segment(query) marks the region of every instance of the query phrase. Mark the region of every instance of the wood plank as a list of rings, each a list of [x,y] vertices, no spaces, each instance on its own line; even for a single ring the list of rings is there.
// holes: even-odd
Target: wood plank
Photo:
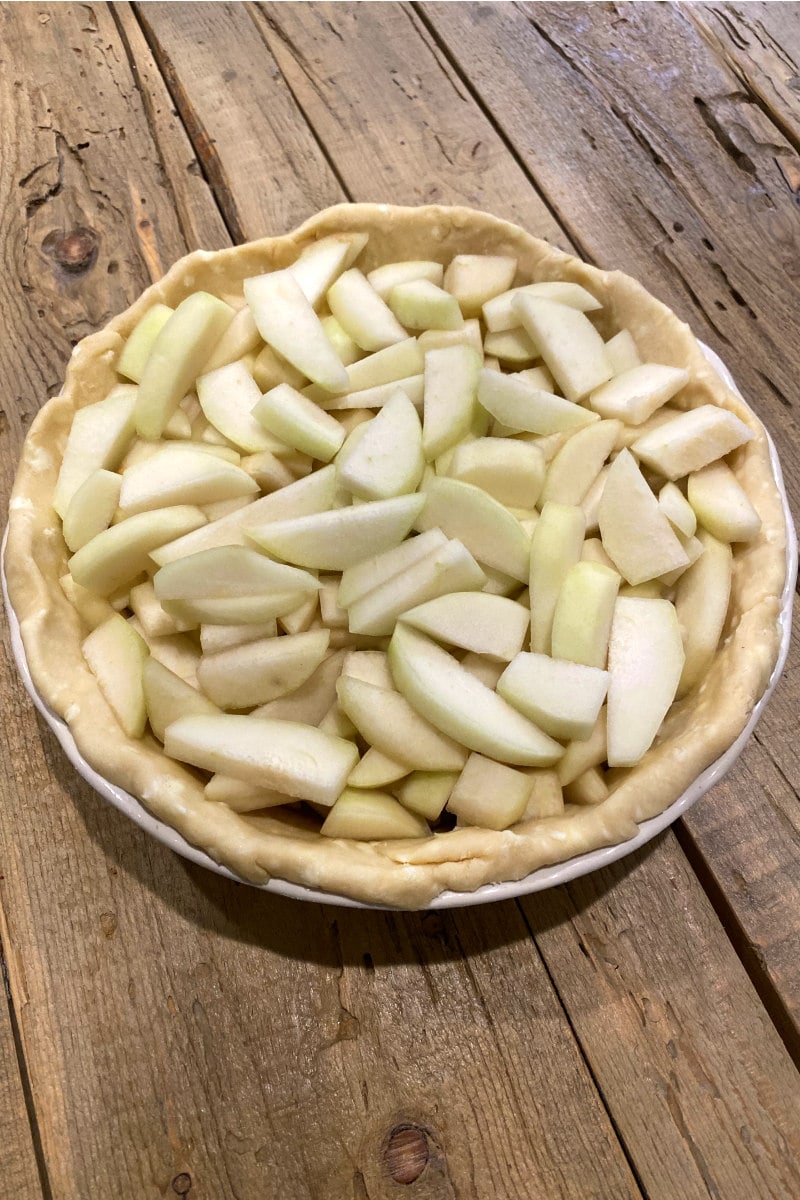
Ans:
[[[9,966],[52,1194],[58,1200],[126,1188],[144,1199],[170,1194],[309,1197],[334,1194],[387,1198],[410,1186],[419,1197],[496,1196],[494,1180],[503,1178],[509,1200],[527,1200],[531,1180],[544,1200],[572,1195],[586,1185],[597,1198],[641,1195],[534,946],[516,908],[453,920],[338,912],[276,900],[189,866],[146,838],[77,779],[43,724],[34,718],[5,645],[2,663],[7,724],[0,751],[0,837],[8,848],[3,893]],[[3,302],[7,335],[0,347],[0,382],[4,396],[24,396],[32,411],[62,369],[73,331],[105,320],[105,306],[122,307],[160,266],[182,252],[182,234],[215,214],[178,220],[173,191],[159,181],[159,163],[181,164],[182,131],[156,112],[160,89],[143,103],[109,10],[63,5],[36,12],[48,20],[32,23],[19,8],[3,13],[5,44],[13,49],[19,85],[5,99],[3,130],[36,128],[23,108],[33,75],[47,82],[40,103],[71,146],[88,139],[72,125],[90,105],[80,63],[90,58],[111,66],[91,79],[104,97],[103,133],[89,136],[91,182],[124,169],[119,151],[119,127],[146,177],[131,173],[134,206],[104,223],[107,201],[97,186],[80,191],[82,225],[103,231],[95,265],[46,296],[50,268],[30,253],[30,293],[13,277]],[[38,301],[51,338],[24,373],[15,354]],[[3,158],[7,190],[28,174],[41,151],[20,138]],[[27,421],[11,409],[4,466],[12,463]],[[56,180],[55,199],[72,213],[81,174]],[[6,216],[5,244],[24,241],[24,214],[15,209]],[[541,1018],[540,1056],[531,1063],[529,1021]],[[138,55],[143,45],[123,16],[129,48]],[[108,273],[104,247],[114,244],[116,269]],[[35,216],[54,199],[48,193],[30,212]],[[412,1185],[408,1180],[426,1155],[428,1164]],[[156,85],[144,69],[139,86]],[[190,203],[205,204],[199,188]]]
[[[743,1061],[759,1082],[753,1087],[740,1087],[731,1103],[737,1110],[716,1114],[696,1101],[684,1109],[659,1103],[645,1107],[656,1114],[646,1128],[638,1118],[625,1120],[626,1147],[638,1171],[647,1169],[647,1194],[672,1198],[688,1182],[691,1194],[700,1194],[702,1175],[696,1155],[706,1151],[714,1172],[727,1179],[727,1169],[715,1150],[716,1141],[735,1141],[740,1125],[756,1128],[777,1157],[773,1175],[761,1186],[779,1191],[787,1177],[796,1183],[779,1134],[771,1126],[772,1117],[782,1120],[782,1106],[770,1089],[771,1069],[763,1069],[765,1054],[797,1102],[797,1077],[730,947],[671,834],[663,840],[658,857],[638,856],[636,882],[629,883],[625,869],[597,875],[594,885],[601,891],[613,885],[614,897],[630,911],[648,913],[647,895],[656,895],[658,915],[648,933],[656,942],[657,960],[646,984],[680,1016],[680,1039],[687,1052],[673,1065],[675,1088],[695,1096],[694,1064],[700,1059],[714,1088],[725,1089],[731,1068],[727,1054],[714,1055],[713,1044],[694,1028],[707,1003],[703,974],[691,972],[686,999],[687,982],[664,966],[681,953],[687,920],[698,930],[698,961],[714,961],[720,978],[727,978],[740,1023],[745,1027]],[[363,85],[357,67],[365,45],[354,36],[351,6],[266,5],[266,36],[309,120],[329,148],[334,162],[354,200],[384,194],[395,178],[398,167],[376,155],[369,168],[370,178],[362,183],[347,150],[357,132],[355,113]],[[371,71],[370,97],[392,95],[390,49],[399,40],[390,36],[397,15],[391,6],[369,6],[370,41],[383,47],[382,71]],[[614,1097],[611,1113],[620,1127],[617,1108],[628,1109],[624,1086],[615,1086],[607,1058],[594,1043],[607,1035],[597,1024],[583,1024],[582,1032],[594,1045],[583,1049],[604,1073],[596,1076],[608,1103],[607,1082]],[[550,930],[562,958],[547,960],[557,987],[562,988],[561,971],[575,972],[583,966],[574,934],[559,927]],[[412,144],[414,105],[404,110],[391,112],[395,146]],[[482,203],[494,209],[505,199],[487,177],[482,183]],[[640,1038],[639,1063],[664,1047]],[[587,916],[596,936],[602,937],[604,914],[598,911]],[[328,134],[341,129],[342,156],[328,144]],[[446,159],[441,155],[428,160],[430,173],[446,170]],[[651,1149],[652,1141],[665,1147],[657,1164]],[[717,1140],[714,1119],[725,1122],[724,1136]],[[226,61],[226,45],[217,43],[220,65]],[[538,898],[525,905],[527,914],[538,911]],[[570,991],[570,1003],[576,1003],[581,992],[577,985]],[[748,1180],[734,1195],[750,1196]],[[615,1055],[627,1042],[612,1038]],[[426,82],[414,95],[427,94],[433,85]],[[428,77],[418,68],[414,79]],[[411,54],[406,39],[402,54]],[[645,1085],[659,1087],[649,1076]]]
[[[13,1195],[16,1200],[41,1200],[43,1194],[40,1182],[20,1072],[5,984],[5,966],[0,945],[0,1177],[9,1196]]]

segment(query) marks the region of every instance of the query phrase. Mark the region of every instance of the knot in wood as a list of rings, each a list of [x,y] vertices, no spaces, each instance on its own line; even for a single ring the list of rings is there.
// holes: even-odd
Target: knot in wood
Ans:
[[[191,1189],[192,1185],[191,1177],[187,1172],[183,1172],[173,1177],[171,1185],[173,1191],[180,1196],[186,1196]]]
[[[394,1127],[389,1134],[383,1153],[384,1165],[392,1180],[401,1184],[411,1184],[419,1178],[429,1161],[429,1149],[427,1135],[421,1127],[411,1124],[402,1124]]]
[[[45,253],[54,259],[58,266],[68,273],[80,273],[89,270],[95,263],[99,247],[99,237],[94,230],[84,227],[77,227],[71,231],[57,230],[51,231],[44,240],[42,247]]]

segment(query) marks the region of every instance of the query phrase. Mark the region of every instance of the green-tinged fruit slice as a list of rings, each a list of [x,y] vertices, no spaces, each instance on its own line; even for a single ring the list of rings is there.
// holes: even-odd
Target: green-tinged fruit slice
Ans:
[[[144,697],[148,721],[155,736],[163,743],[166,728],[181,717],[199,715],[214,715],[219,713],[217,706],[207,697],[157,660],[149,656],[144,664],[143,675]]]
[[[464,749],[421,716],[400,693],[381,688],[352,676],[341,675],[337,684],[339,706],[365,740],[393,760],[407,764],[409,769],[444,770],[458,770],[465,763],[467,755]]]
[[[92,631],[84,641],[82,647],[83,656],[96,678],[101,691],[126,735],[132,738],[142,737],[146,721],[146,712],[142,676],[143,666],[148,656],[147,645],[123,617],[116,613]]]
[[[366,841],[427,837],[431,832],[425,821],[406,809],[387,793],[375,790],[361,790],[347,787],[335,803],[320,829],[321,835],[331,838],[343,838]]]

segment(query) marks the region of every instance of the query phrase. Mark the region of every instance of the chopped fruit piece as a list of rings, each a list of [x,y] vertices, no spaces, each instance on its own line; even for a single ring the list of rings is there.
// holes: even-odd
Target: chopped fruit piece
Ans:
[[[388,690],[395,690],[386,653],[382,651],[366,650],[355,650],[347,653],[341,673],[344,676],[350,676]]]
[[[193,687],[197,687],[197,667],[200,661],[200,650],[191,638],[181,634],[152,637],[146,636],[143,628],[136,617],[130,617],[128,623],[131,627],[146,643],[152,657]]]
[[[619,374],[641,364],[641,359],[632,335],[627,329],[622,329],[605,343],[607,354],[612,364],[615,375]]]
[[[673,480],[697,471],[742,445],[752,440],[755,436],[748,426],[731,412],[711,405],[705,405],[680,414],[644,435],[633,443],[632,449],[641,461],[652,467],[668,479]]]
[[[88,476],[73,495],[65,513],[63,523],[64,539],[70,551],[75,552],[100,533],[109,527],[119,504],[122,476],[103,469],[99,469]]]
[[[206,292],[194,292],[181,302],[160,331],[144,366],[135,406],[136,429],[141,438],[158,439],[182,399],[192,387],[204,363],[234,317],[234,310],[222,301]]]
[[[691,505],[675,483],[667,481],[661,489],[658,496],[659,505],[662,511],[676,530],[687,538],[693,536],[696,530],[697,518]]]
[[[198,716],[182,717],[166,729],[165,750],[169,756],[213,772],[230,775],[261,787],[275,789],[295,798],[330,806],[342,792],[347,778],[358,759],[358,751],[354,744],[303,724],[237,715],[224,714],[217,716]]]
[[[517,261],[514,257],[502,256],[462,254],[456,256],[451,260],[444,277],[444,288],[455,297],[463,314],[468,317],[479,317],[485,303],[511,287],[517,268]]]
[[[485,354],[496,358],[510,367],[520,368],[531,363],[539,357],[539,349],[526,330],[520,327],[514,329],[487,334],[484,343]]]
[[[285,383],[299,390],[307,386],[317,388],[321,394],[329,396],[331,392],[317,384],[307,384],[306,376],[274,350],[271,346],[265,345],[259,353],[253,365],[251,373],[259,393],[266,392],[279,385]],[[327,335],[327,330],[323,320],[321,323]]]
[[[128,606],[139,621],[147,638],[168,636],[194,628],[193,624],[179,621],[166,612],[156,596],[152,581],[149,579],[131,588]]]
[[[318,616],[319,602],[319,593],[311,595],[301,604],[290,612],[280,615],[278,620],[282,629],[289,634],[304,632],[311,628]]]
[[[230,776],[215,774],[207,783],[205,789],[206,798],[212,802],[225,804],[234,811],[247,813],[263,809],[294,803],[294,798],[272,789],[261,788]]]
[[[609,678],[607,672],[596,668],[551,658],[543,654],[518,653],[497,682],[497,692],[544,731],[561,740],[589,738],[607,693]]]
[[[205,524],[205,518],[199,508],[186,505],[172,507],[141,513],[103,531],[79,549],[69,561],[70,571],[76,583],[99,595],[107,596],[133,581],[148,567],[150,551]]]
[[[422,331],[431,329],[448,331],[460,329],[463,325],[463,316],[455,297],[427,280],[420,279],[395,285],[388,298],[389,307],[402,325],[407,328]]]
[[[599,538],[590,538],[585,540],[583,546],[581,554],[581,561],[588,562],[598,563],[610,569],[615,570],[613,563],[606,553]]]
[[[517,294],[515,308],[520,321],[540,350],[542,358],[568,400],[579,401],[612,377],[613,368],[600,335],[586,316],[578,310],[524,293]]]
[[[339,705],[365,740],[396,761],[406,763],[410,769],[441,770],[457,770],[465,763],[467,754],[463,747],[441,732],[421,716],[417,712],[399,692],[386,690],[351,676],[341,675],[337,684]]]
[[[519,325],[520,319],[516,309],[516,299],[519,294],[525,294],[577,309],[583,312],[599,310],[602,306],[582,285],[564,281],[551,281],[531,284],[512,289],[486,302],[483,307],[483,317],[487,329],[491,332],[511,329]]]
[[[414,260],[386,264],[372,270],[367,277],[369,283],[383,300],[387,300],[391,292],[398,284],[424,279],[438,286],[442,285],[444,270],[442,264],[423,260]]]
[[[427,771],[415,771],[402,780],[394,790],[398,801],[406,808],[431,822],[438,820],[445,807],[459,776],[459,772]]]
[[[428,638],[407,626],[398,625],[389,647],[389,660],[395,684],[413,707],[433,725],[468,748],[501,761],[520,765],[547,766],[557,761],[563,751],[561,746],[537,728],[465,669],[454,658]]]
[[[609,767],[635,766],[649,749],[675,696],[684,662],[684,653],[676,610],[668,601],[622,597],[617,600],[610,638],[608,660],[610,679],[607,709],[608,713],[607,736]]]
[[[557,773],[553,770],[528,769],[527,774],[531,783],[531,787],[522,821],[539,820],[549,817],[562,815],[564,811],[564,800],[561,786]]]
[[[345,570],[342,575],[339,591],[339,604],[347,608],[363,596],[411,567],[430,553],[446,545],[447,539],[441,530],[433,529],[425,533],[408,539],[397,546],[374,557],[369,558]]]
[[[329,636],[328,631],[311,631],[303,633],[265,639],[230,648],[209,656],[204,655],[198,669],[198,682],[210,699],[223,709],[244,709],[263,704],[294,691],[305,683],[321,663],[328,648]]]
[[[270,591],[266,593],[231,597],[163,600],[164,608],[177,619],[193,627],[204,624],[232,625],[259,624],[294,612],[306,600],[307,592],[295,591]]]
[[[463,344],[430,350],[425,353],[424,388],[423,448],[427,461],[434,460],[469,434],[475,412],[478,381],[482,359],[471,346]]]
[[[601,771],[596,767],[591,767],[564,788],[564,798],[567,803],[584,806],[593,806],[601,803],[609,796],[609,789]]]
[[[331,838],[347,838],[366,841],[427,837],[431,832],[426,822],[406,809],[387,793],[374,790],[361,790],[347,787],[341,794],[331,809],[320,830],[321,835]]]
[[[586,740],[569,742],[564,755],[554,769],[563,787],[572,782],[590,767],[601,765],[607,758],[607,710],[604,706],[600,711],[597,721],[590,735]]]
[[[422,373],[424,365],[424,354],[415,338],[410,337],[360,359],[348,369],[348,392],[357,392],[398,381]]]
[[[180,717],[186,716],[219,714],[219,710],[213,702],[183,679],[154,658],[148,657],[144,663],[143,674],[143,691],[148,721],[155,736],[163,743],[166,728]]]
[[[329,315],[321,318],[321,323],[326,336],[338,355],[344,366],[349,366],[358,360],[361,356],[362,352],[353,340],[344,330],[335,317]],[[280,379],[274,382],[282,382]],[[285,381],[291,383],[290,379]],[[295,382],[294,386],[298,386]]]
[[[53,508],[63,520],[72,497],[89,476],[99,469],[116,470],[134,435],[134,413],[137,389],[129,385],[119,385],[103,400],[80,409],[74,415],[53,496]]]
[[[564,578],[554,612],[551,644],[553,657],[601,669],[605,668],[610,630],[617,596],[621,581],[618,573],[601,564],[588,561],[582,561],[573,565]]]
[[[267,494],[273,492],[294,482],[295,476],[285,461],[279,458],[270,451],[262,451],[256,454],[250,455],[242,459],[241,466],[257,483],[263,493]],[[308,460],[309,473],[312,461]]]
[[[505,375],[485,368],[481,370],[478,388],[478,401],[490,414],[514,431],[542,434],[551,434],[579,428],[600,420],[598,415],[552,393],[541,390],[518,375]]]
[[[454,330],[427,330],[419,334],[418,345],[425,354],[434,349],[440,349],[457,345],[470,345],[483,360],[483,347],[480,323],[477,319],[465,320],[461,328]]]
[[[290,693],[266,703],[253,710],[251,716],[302,722],[317,727],[336,702],[336,683],[341,672],[346,652],[337,650],[324,659],[304,683]]]
[[[132,738],[142,737],[146,721],[146,715],[142,676],[143,666],[148,656],[147,645],[122,616],[116,613],[91,632],[82,644],[82,653],[97,682],[102,693],[126,735]]]
[[[246,472],[224,460],[201,450],[179,449],[168,445],[145,461],[126,469],[122,477],[119,506],[125,517],[150,510],[165,508],[176,505],[194,504],[201,506],[239,497],[251,497],[258,492],[258,485]]]
[[[477,754],[471,754],[449,798],[447,805],[448,810],[456,815],[460,825],[470,825],[498,830],[506,829],[518,822],[524,814],[531,789],[531,783],[527,774]]]
[[[209,422],[227,439],[242,450],[251,453],[274,449],[275,440],[269,436],[252,414],[253,407],[260,399],[259,387],[242,361],[236,361],[203,375],[197,381],[197,394],[202,409]]]
[[[126,340],[116,366],[117,372],[136,383],[140,382],[147,360],[162,329],[174,312],[172,308],[156,302],[142,317]]]
[[[679,540],[687,556],[687,564],[661,575],[658,582],[670,589],[683,574],[688,567],[699,558],[703,551],[703,547],[699,539],[693,536],[688,537],[676,531]]]
[[[761,528],[761,519],[731,469],[723,462],[716,462],[688,476],[688,503],[702,526],[718,540],[726,542],[749,542],[757,536]]]
[[[396,782],[409,774],[409,767],[403,763],[399,763],[385,755],[373,746],[369,748],[351,773],[348,779],[348,786],[362,788],[380,788]]]
[[[605,418],[617,418],[629,425],[639,425],[650,417],[658,409],[674,397],[688,383],[689,373],[684,369],[648,363],[635,366],[614,376],[611,380],[592,392],[589,398],[591,408]]]
[[[580,505],[598,476],[615,445],[620,427],[620,422],[615,420],[602,420],[572,434],[550,463],[541,493],[543,502],[550,500],[569,505]]]
[[[678,583],[675,596],[675,609],[683,640],[685,659],[678,692],[680,698],[701,682],[711,664],[722,633],[729,604],[732,578],[732,548],[701,528],[697,536],[703,547],[703,553],[684,573]]]
[[[506,665],[501,661],[489,659],[473,653],[469,651],[461,661],[461,667],[483,683],[491,690],[495,689],[497,682]]]
[[[248,528],[247,536],[275,556],[303,566],[332,571],[342,570],[401,543],[425,504],[425,496],[411,495],[375,502]]]
[[[530,546],[530,540],[516,518],[502,505],[476,486],[445,478],[433,478],[424,491],[425,505],[417,519],[417,528],[424,530],[439,528],[449,537],[460,540],[475,558],[522,581],[527,581]]]
[[[660,576],[671,570],[686,566],[689,560],[676,534],[646,482],[631,453],[625,449],[618,454],[609,470],[598,509],[598,522],[604,548],[628,583],[637,584]]]
[[[282,384],[260,397],[253,409],[253,415],[264,428],[290,446],[322,462],[330,462],[344,441],[345,432],[337,421],[300,393],[286,384]]]
[[[505,598],[477,592],[452,592],[421,604],[403,613],[401,620],[435,639],[489,657],[509,661],[520,652],[529,625],[530,613],[521,605]]]
[[[295,278],[285,270],[244,280],[244,293],[259,331],[265,342],[310,380],[331,391],[343,390],[347,385],[346,370],[326,335],[320,321]]]
[[[315,309],[337,277],[353,263],[367,244],[368,235],[363,233],[349,233],[327,236],[306,246],[294,263],[286,269],[299,285],[303,294]]]
[[[584,517],[581,508],[548,502],[543,507],[541,516],[532,534],[529,573],[531,617],[531,650],[540,653],[550,653],[553,619],[557,601],[565,577],[570,569],[580,560],[584,539]]]
[[[359,426],[359,430],[364,430],[356,446],[339,467],[339,483],[358,497],[369,500],[384,499],[415,491],[421,479],[425,464],[422,448],[422,429],[416,409],[403,391],[399,388],[390,400],[369,423]]]
[[[391,310],[371,286],[360,270],[353,268],[341,275],[328,291],[328,303],[332,313],[345,331],[362,350],[369,352],[376,351],[406,339],[408,334],[395,318]]]
[[[154,590],[159,600],[191,600],[205,598],[223,599],[258,596],[276,591],[315,592],[319,589],[319,581],[306,571],[274,561],[250,548],[232,545],[211,548],[166,564],[154,575]]]
[[[319,403],[324,410],[337,413],[353,409],[373,409],[383,407],[396,393],[398,389],[402,389],[417,409],[421,410],[423,398],[423,374],[407,377],[360,391],[356,391],[332,397]]]
[[[208,359],[202,366],[203,375],[209,373],[253,354],[261,344],[261,337],[249,308],[245,305],[238,311]]]
[[[200,627],[200,643],[203,654],[213,654],[228,648],[264,638],[277,636],[277,623],[275,619],[255,625],[229,626],[205,624]]]

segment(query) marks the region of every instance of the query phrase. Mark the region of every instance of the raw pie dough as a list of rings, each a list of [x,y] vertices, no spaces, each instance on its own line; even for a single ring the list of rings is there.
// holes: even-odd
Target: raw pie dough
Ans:
[[[364,204],[328,208],[290,234],[216,252],[198,251],[180,260],[129,309],[74,348],[62,394],[45,404],[28,433],[11,501],[6,567],[10,599],[17,615],[33,682],[50,707],[66,720],[82,754],[99,773],[142,800],[153,814],[240,876],[260,884],[272,876],[364,901],[411,908],[424,906],[442,890],[471,891],[491,881],[518,880],[537,868],[634,837],[638,823],[663,811],[736,739],[767,683],[778,653],[780,595],[784,580],[786,531],[781,501],[771,471],[766,431],[753,413],[711,368],[687,326],[625,273],[600,271],[499,219],[462,207],[405,208]],[[523,280],[573,280],[586,286],[603,304],[600,328],[606,338],[623,326],[631,331],[643,359],[690,369],[691,380],[678,399],[686,408],[711,403],[734,411],[757,435],[729,460],[763,521],[759,537],[735,550],[731,604],[721,646],[704,683],[671,709],[655,745],[603,803],[595,807],[568,807],[563,815],[525,822],[502,832],[467,827],[420,840],[367,843],[323,838],[301,817],[237,813],[206,800],[199,776],[167,757],[149,732],[141,741],[126,739],[82,657],[81,644],[87,632],[59,585],[69,557],[51,499],[75,408],[101,400],[119,380],[113,368],[125,339],[146,310],[157,301],[174,307],[189,293],[202,289],[226,298],[241,295],[244,278],[288,265],[310,241],[344,230],[369,232],[369,242],[358,263],[365,272],[380,264],[406,258],[448,261],[457,253],[516,255]]]

